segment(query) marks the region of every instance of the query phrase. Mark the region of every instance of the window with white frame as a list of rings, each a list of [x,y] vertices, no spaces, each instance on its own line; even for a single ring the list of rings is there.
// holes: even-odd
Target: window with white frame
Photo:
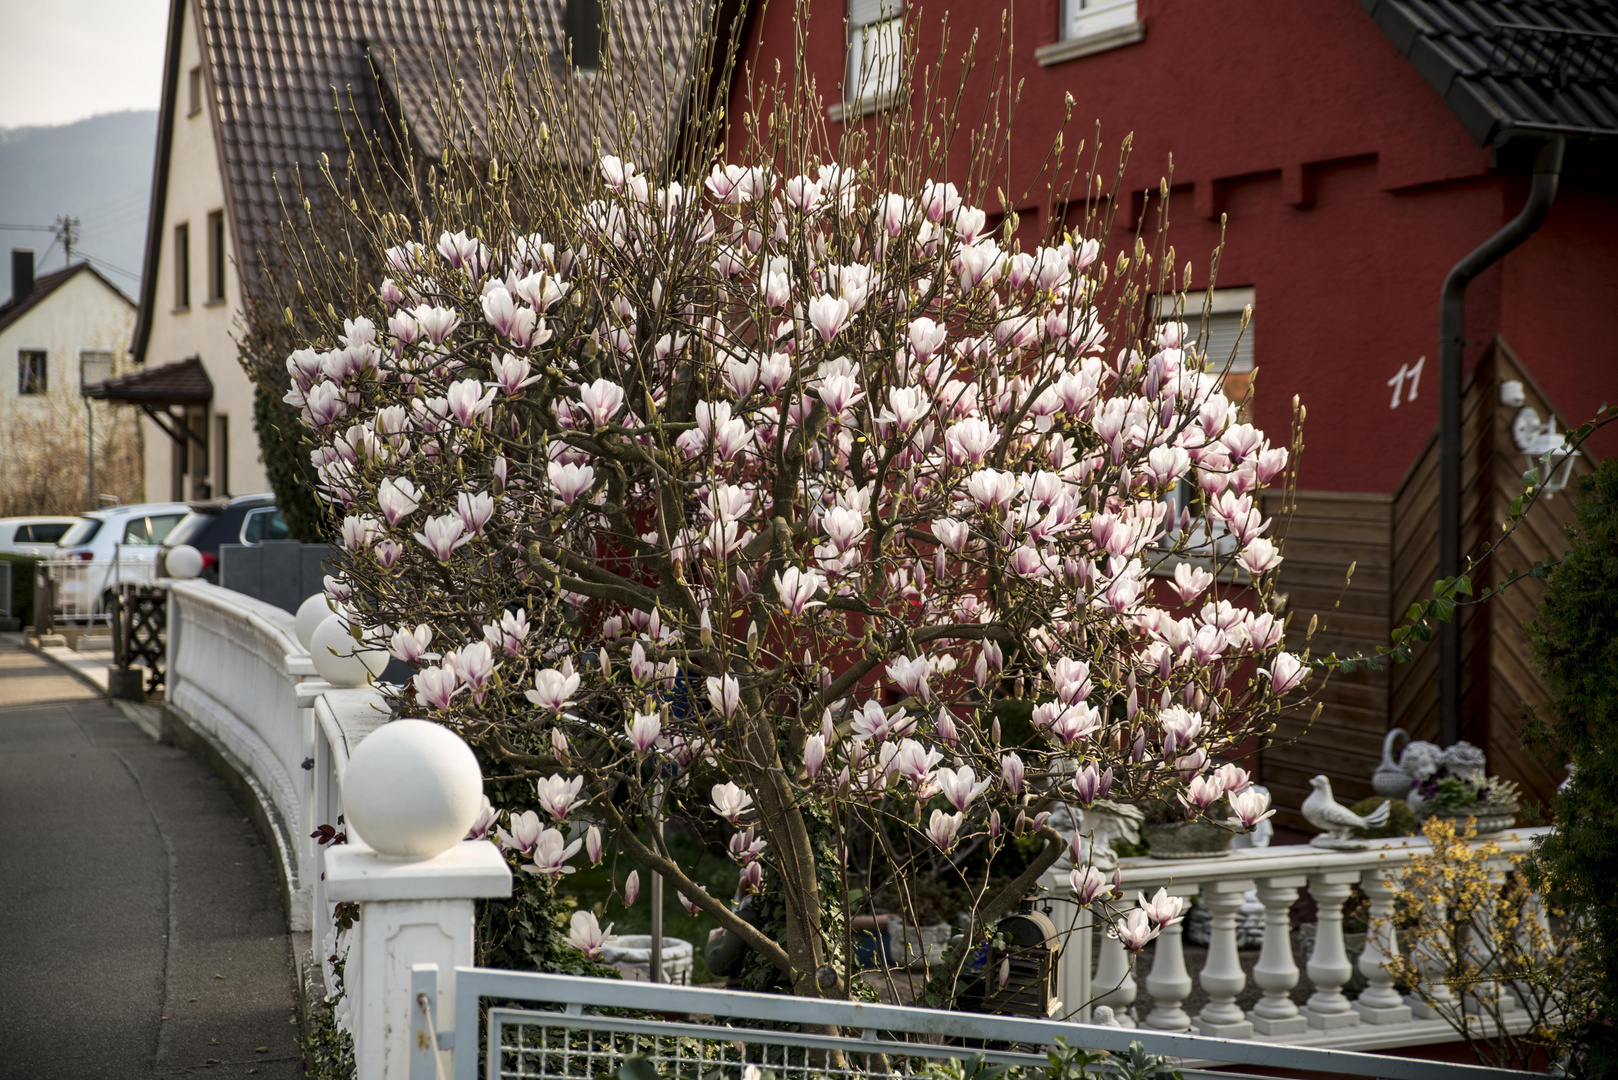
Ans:
[[[1158,322],[1179,321],[1187,325],[1187,343],[1193,343],[1208,362],[1210,371],[1217,373],[1248,373],[1254,369],[1256,314],[1243,329],[1242,322],[1245,311],[1255,307],[1255,288],[1215,289],[1210,297],[1207,292],[1187,294],[1185,310],[1176,316],[1167,306],[1176,301],[1168,297],[1159,298]]]
[[[1062,40],[1076,40],[1133,26],[1138,22],[1137,0],[1062,0]]]
[[[903,60],[902,40],[903,8],[901,0],[848,0],[848,64],[845,76],[845,100],[851,104],[874,104],[897,91],[901,79]]]

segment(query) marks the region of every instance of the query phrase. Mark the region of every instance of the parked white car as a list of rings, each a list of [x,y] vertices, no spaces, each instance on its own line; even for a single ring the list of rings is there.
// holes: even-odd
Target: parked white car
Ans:
[[[16,517],[0,519],[0,553],[20,555],[39,558],[55,558],[58,541],[78,519],[74,517],[54,516],[37,516],[33,517]]]
[[[106,612],[121,583],[151,581],[162,541],[190,510],[189,504],[176,502],[139,504],[113,507],[81,514],[59,541],[52,559],[66,564],[53,572],[58,584],[58,607],[64,618],[88,618]]]

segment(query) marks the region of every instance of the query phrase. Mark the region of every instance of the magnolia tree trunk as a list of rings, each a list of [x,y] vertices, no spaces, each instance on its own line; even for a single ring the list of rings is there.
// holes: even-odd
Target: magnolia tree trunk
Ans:
[[[510,69],[485,56],[485,95],[525,107],[490,109],[479,156],[439,162],[429,199],[405,172],[393,186],[353,189],[352,242],[385,253],[389,277],[300,314],[328,328],[286,361],[325,497],[342,517],[343,572],[328,587],[356,635],[419,669],[394,708],[456,726],[506,775],[533,779],[532,800],[491,810],[482,825],[536,874],[563,880],[575,860],[611,851],[665,876],[686,904],[744,940],[799,994],[852,994],[851,918],[893,912],[920,922],[915,889],[935,880],[973,917],[960,945],[932,975],[943,999],[957,991],[978,945],[1070,845],[1044,818],[1056,807],[1164,797],[1232,829],[1250,827],[1270,811],[1230,755],[1268,733],[1305,680],[1305,662],[1287,649],[1271,581],[1282,556],[1254,494],[1286,478],[1293,454],[1244,422],[1220,388],[1226,358],[1203,353],[1183,310],[1167,243],[1108,254],[1105,183],[1073,168],[1059,134],[1042,179],[1048,199],[1087,209],[1072,228],[1025,248],[1015,241],[1017,199],[995,191],[1003,125],[958,131],[948,99],[923,94],[966,66],[907,64],[896,109],[827,143],[811,89],[783,81],[750,85],[736,160],[713,162],[721,115],[692,106],[678,147],[652,145],[625,114],[590,121],[620,140],[584,156],[550,139],[587,104],[546,84],[545,64]],[[738,897],[710,894],[648,823],[660,790],[670,817],[725,836],[741,877]],[[1137,951],[1180,912],[1167,897],[1129,911],[1074,840],[1073,888]],[[779,925],[748,922],[733,899],[779,900]],[[581,912],[572,940],[593,956],[610,932]],[[1020,700],[1030,723],[1009,734],[995,710]],[[627,56],[600,83],[639,85]],[[973,146],[954,183],[945,148]],[[338,282],[310,256],[308,280]],[[636,903],[637,873],[614,902]]]

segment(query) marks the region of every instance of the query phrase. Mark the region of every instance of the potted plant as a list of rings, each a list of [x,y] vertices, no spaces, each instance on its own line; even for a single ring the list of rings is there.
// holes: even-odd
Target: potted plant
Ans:
[[[1469,818],[1476,819],[1476,831],[1480,834],[1501,831],[1513,823],[1519,808],[1520,796],[1516,782],[1485,775],[1485,756],[1482,750],[1464,740],[1440,751],[1430,744],[1411,743],[1400,762],[1417,781],[1406,800],[1419,819],[1441,817],[1458,821]]]
[[[1156,859],[1188,859],[1222,857],[1229,854],[1233,837],[1243,828],[1230,800],[1243,798],[1252,782],[1245,769],[1228,763],[1197,779],[1174,801],[1152,800],[1140,806],[1145,818],[1139,830],[1149,846],[1149,857]]]

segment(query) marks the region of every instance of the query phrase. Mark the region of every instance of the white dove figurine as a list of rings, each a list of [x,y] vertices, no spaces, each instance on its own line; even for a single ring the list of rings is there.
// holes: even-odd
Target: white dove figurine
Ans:
[[[1313,841],[1317,846],[1338,847],[1357,843],[1354,830],[1378,828],[1388,822],[1389,804],[1385,802],[1364,818],[1338,803],[1333,795],[1329,779],[1326,775],[1317,775],[1311,781],[1312,792],[1301,806],[1302,814],[1309,823],[1324,834]]]

